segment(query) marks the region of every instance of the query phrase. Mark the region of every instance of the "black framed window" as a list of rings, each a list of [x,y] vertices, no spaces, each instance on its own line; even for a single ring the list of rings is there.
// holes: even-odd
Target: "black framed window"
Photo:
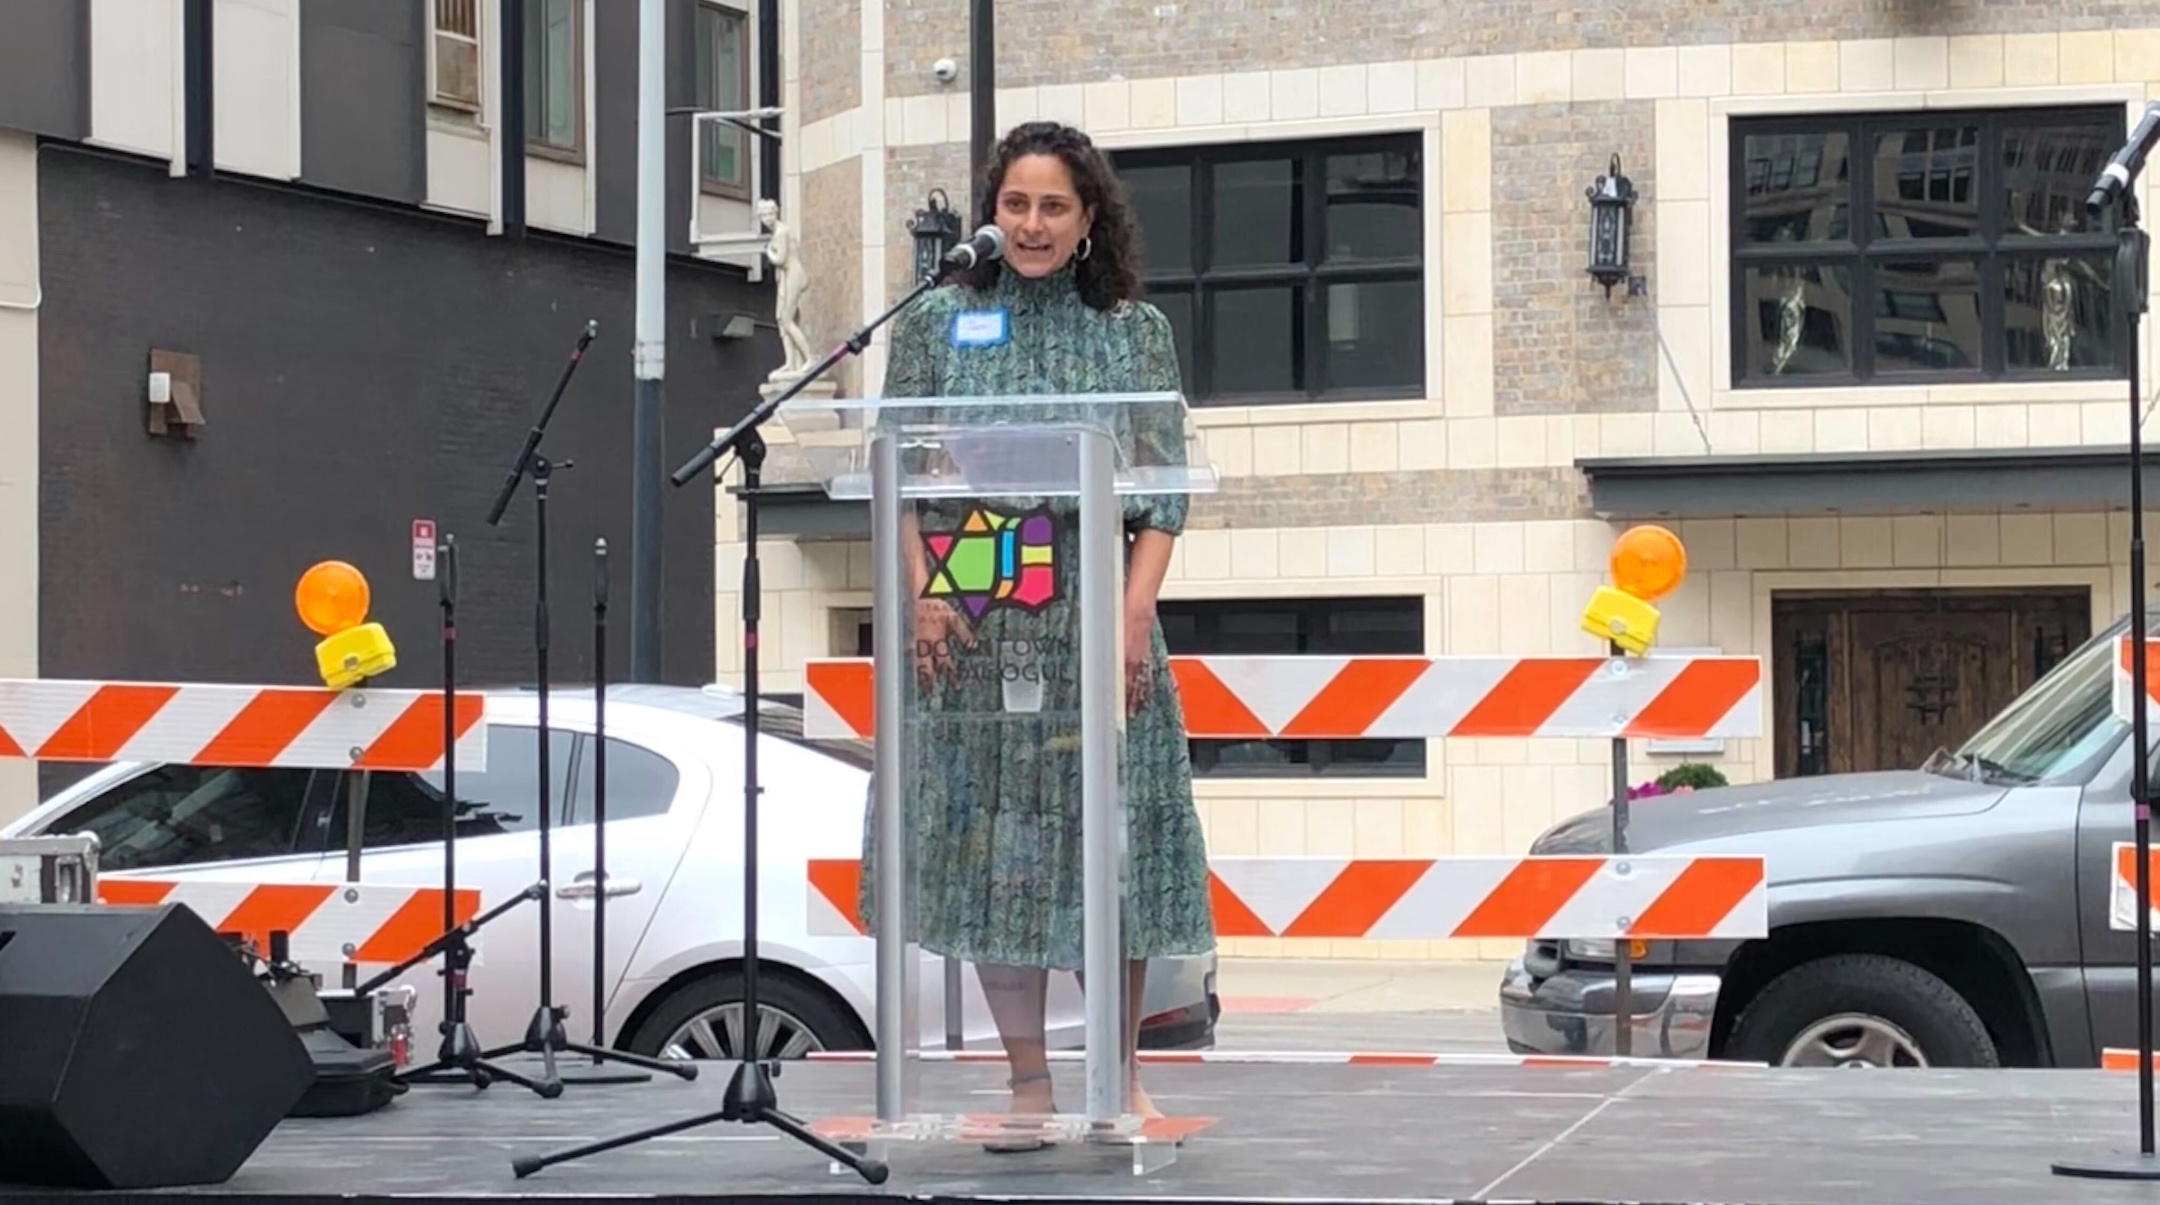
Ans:
[[[1416,596],[1246,600],[1161,600],[1157,612],[1172,655],[1421,655],[1425,652],[1424,601]],[[1427,764],[1425,740],[1297,740],[1264,741],[1194,740],[1189,743],[1195,778],[1368,777],[1423,777]]]
[[[2112,378],[2125,373],[2126,326],[2111,303],[2115,219],[2087,216],[2083,203],[2093,181],[2126,134],[2122,106],[1784,116],[1733,121],[1731,132],[1731,291],[1734,386],[1742,388]]]
[[[1425,391],[1423,136],[1411,133],[1311,142],[1258,143],[1117,152],[1114,161],[1134,204],[1145,253],[1144,277],[1148,298],[1166,313],[1176,331],[1186,391],[1193,403],[1248,404],[1421,397]]]
[[[701,2],[696,9],[695,38],[696,95],[700,109],[716,112],[739,111],[751,108],[751,62],[746,12],[726,4]],[[699,163],[701,186],[707,192],[743,200],[750,199],[751,133],[716,119],[700,123]]]

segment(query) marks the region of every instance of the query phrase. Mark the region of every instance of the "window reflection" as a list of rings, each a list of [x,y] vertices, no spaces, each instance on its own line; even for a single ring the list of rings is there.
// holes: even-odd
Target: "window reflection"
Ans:
[[[1850,175],[1848,135],[1842,131],[1833,132],[1750,135],[1744,140],[1745,203],[1743,240],[1760,243],[1790,243],[1836,241],[1848,237],[1849,211],[1845,196]]]
[[[1874,138],[1874,235],[1884,239],[1968,238],[1977,232],[1980,218],[1977,178],[1981,131],[1973,124],[1919,126],[1879,131]]]
[[[1840,266],[1798,265],[1748,269],[1744,279],[1747,313],[1752,317],[1750,359],[1756,373],[1775,376],[1840,375],[1850,372],[1848,331],[1851,319],[1851,272]]]

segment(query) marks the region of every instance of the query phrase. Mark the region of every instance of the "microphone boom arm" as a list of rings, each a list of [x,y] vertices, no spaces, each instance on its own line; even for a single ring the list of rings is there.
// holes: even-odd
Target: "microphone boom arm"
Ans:
[[[850,355],[860,355],[870,344],[875,332],[939,283],[940,273],[933,272],[924,275],[913,290],[841,343],[782,392],[763,400],[731,428],[713,440],[669,476],[675,487],[683,486],[749,433],[770,419],[777,409]]]

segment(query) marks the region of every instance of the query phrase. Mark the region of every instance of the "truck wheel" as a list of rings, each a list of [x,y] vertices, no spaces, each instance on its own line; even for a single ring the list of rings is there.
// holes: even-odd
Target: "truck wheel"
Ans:
[[[1767,984],[1745,1008],[1734,1028],[1729,1057],[1779,1066],[1812,1067],[1998,1067],[1998,1053],[1979,1014],[1945,981],[1912,963],[1880,955],[1853,954],[1824,957],[1788,970]]]

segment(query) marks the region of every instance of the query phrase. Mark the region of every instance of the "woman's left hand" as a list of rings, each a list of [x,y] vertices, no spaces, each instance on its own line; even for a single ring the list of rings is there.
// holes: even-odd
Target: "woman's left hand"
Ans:
[[[1154,683],[1152,670],[1153,635],[1156,619],[1156,607],[1152,600],[1127,598],[1124,619],[1124,664],[1127,710],[1129,716],[1136,715],[1149,702]]]

